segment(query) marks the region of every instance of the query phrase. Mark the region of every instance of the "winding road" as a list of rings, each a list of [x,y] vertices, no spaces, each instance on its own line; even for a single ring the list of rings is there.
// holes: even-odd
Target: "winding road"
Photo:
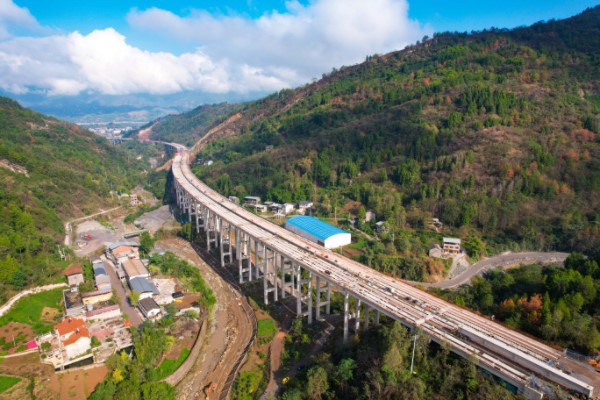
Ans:
[[[471,266],[460,274],[442,282],[432,283],[418,283],[424,287],[429,287],[443,289],[451,289],[467,283],[474,277],[496,268],[506,269],[507,268],[525,264],[539,263],[544,264],[562,264],[569,255],[569,253],[557,252],[520,252],[516,253],[506,253],[481,260]]]

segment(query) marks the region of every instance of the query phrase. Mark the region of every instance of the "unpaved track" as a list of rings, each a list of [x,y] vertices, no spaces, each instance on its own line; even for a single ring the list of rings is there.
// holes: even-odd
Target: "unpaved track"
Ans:
[[[155,247],[156,251],[171,251],[199,268],[204,278],[215,294],[217,302],[214,312],[214,317],[210,320],[207,335],[204,339],[204,347],[201,352],[190,372],[177,387],[177,399],[204,399],[203,388],[211,382],[216,382],[218,391],[210,396],[211,399],[223,398],[226,382],[237,361],[244,352],[253,333],[254,323],[251,317],[243,310],[242,303],[246,300],[215,271],[221,268],[217,260],[204,254],[202,259],[188,242],[181,239],[169,239],[158,242]]]

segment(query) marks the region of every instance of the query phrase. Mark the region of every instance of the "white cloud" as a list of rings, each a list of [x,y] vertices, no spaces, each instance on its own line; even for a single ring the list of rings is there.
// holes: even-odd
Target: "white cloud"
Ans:
[[[244,93],[258,91],[271,91],[304,83],[332,68],[362,61],[366,55],[399,49],[430,32],[407,18],[407,0],[315,0],[306,6],[294,1],[287,2],[287,12],[274,12],[255,19],[233,16],[214,16],[202,10],[192,10],[188,16],[182,17],[161,9],[132,10],[127,18],[132,28],[186,43],[195,50],[178,55],[167,52],[151,52],[129,45],[123,35],[111,28],[94,31],[86,35],[77,32],[39,37],[10,37],[10,28],[16,23],[40,30],[39,24],[27,9],[18,7],[10,0],[0,0],[0,82],[0,88],[15,93],[44,90],[51,95],[74,95],[84,92],[118,95],[137,93],[163,94],[194,90],[210,93]]]
[[[38,22],[31,14],[27,8],[19,7],[11,0],[0,0],[0,40],[10,36],[11,36],[10,31],[14,29],[24,30],[22,29],[36,30],[40,30],[41,28]]]
[[[408,18],[408,4],[406,0],[315,0],[304,6],[297,1],[288,1],[286,13],[274,12],[253,20],[235,16],[215,16],[202,11],[193,11],[184,18],[164,10],[153,8],[142,11],[133,9],[128,16],[129,23],[134,27],[155,34],[166,35],[201,46],[204,52],[215,59],[227,59],[234,65],[248,64],[261,69],[267,74],[280,78],[273,68],[295,69],[297,80],[289,83],[299,84],[341,65],[353,64],[364,60],[366,55],[398,50],[430,33],[430,28],[423,27]]]

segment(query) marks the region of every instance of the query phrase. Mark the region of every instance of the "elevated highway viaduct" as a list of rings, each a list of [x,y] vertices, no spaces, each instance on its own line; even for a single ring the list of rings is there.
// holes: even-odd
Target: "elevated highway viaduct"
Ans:
[[[233,203],[204,184],[193,174],[189,165],[190,157],[184,146],[168,143],[176,152],[172,164],[173,181],[178,206],[188,217],[197,233],[205,235],[208,248],[220,249],[221,265],[237,264],[240,282],[262,279],[265,305],[290,295],[296,298],[297,314],[306,316],[309,323],[330,312],[331,289],[335,286],[344,297],[343,338],[347,342],[351,322],[355,331],[372,323],[378,323],[381,314],[398,321],[410,328],[420,330],[435,342],[447,345],[457,354],[513,385],[528,399],[541,399],[544,394],[553,394],[558,387],[582,398],[594,398],[600,394],[600,375],[589,366],[566,357],[562,352],[520,333],[450,303],[401,281],[384,275],[361,264],[330,251],[258,216]],[[312,291],[317,294],[313,303]],[[351,308],[350,297],[355,299]]]

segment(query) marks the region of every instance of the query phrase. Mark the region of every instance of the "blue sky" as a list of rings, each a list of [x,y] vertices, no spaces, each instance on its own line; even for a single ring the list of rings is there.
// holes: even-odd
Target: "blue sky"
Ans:
[[[210,93],[262,93],[303,84],[335,67],[361,62],[368,54],[383,53],[399,49],[437,31],[472,31],[494,26],[510,28],[548,19],[568,17],[600,3],[596,1],[574,0],[566,1],[544,0],[516,1],[380,0],[208,0],[186,1],[148,0],[133,1],[105,0],[101,2],[86,0],[0,0],[0,89],[10,93],[21,94],[35,92],[50,95],[69,95],[88,94],[123,95],[145,93],[157,95],[191,91]]]

